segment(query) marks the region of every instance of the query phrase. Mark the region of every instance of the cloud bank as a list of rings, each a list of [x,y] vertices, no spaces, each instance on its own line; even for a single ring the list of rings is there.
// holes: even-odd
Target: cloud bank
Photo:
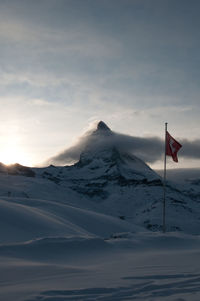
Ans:
[[[64,150],[58,154],[48,160],[47,160],[46,164],[63,165],[71,164],[79,160],[80,154],[84,151],[94,151],[97,149],[104,149],[112,147],[116,147],[122,152],[126,152],[134,155],[148,163],[153,163],[162,159],[164,155],[164,140],[157,137],[137,137],[123,134],[115,132],[111,132],[108,134],[104,135],[90,131],[85,134],[79,138],[76,144]],[[200,140],[196,140],[192,141],[177,139],[183,146],[179,152],[178,157],[184,157],[190,159],[200,159]]]

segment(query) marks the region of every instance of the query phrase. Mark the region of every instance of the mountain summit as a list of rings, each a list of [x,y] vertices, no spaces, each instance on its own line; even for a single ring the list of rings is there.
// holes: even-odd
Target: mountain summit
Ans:
[[[100,121],[97,125],[97,130],[100,130],[103,131],[101,130],[106,131],[111,131],[109,127],[102,121]]]
[[[97,124],[96,129],[92,132],[91,136],[92,134],[91,138],[92,137],[96,135],[98,136],[98,140],[100,136],[106,137],[107,136],[113,135],[113,133],[111,129],[102,121],[99,121]]]

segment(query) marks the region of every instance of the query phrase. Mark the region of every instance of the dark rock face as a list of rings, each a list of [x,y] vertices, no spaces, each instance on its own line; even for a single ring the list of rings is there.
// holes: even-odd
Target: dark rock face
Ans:
[[[30,177],[34,177],[35,175],[34,171],[30,168],[25,166],[23,166],[19,164],[15,164],[7,167],[9,168],[7,169],[9,174],[18,175]]]
[[[45,171],[42,173],[42,177],[54,182],[54,183],[59,184],[60,180],[58,177],[53,176],[50,172]]]
[[[0,171],[1,173],[5,173],[11,175],[17,175],[29,177],[35,177],[35,173],[32,169],[32,168],[24,166],[21,165],[16,163],[17,164],[8,165],[8,166],[1,163],[0,166]]]
[[[102,121],[100,121],[97,126],[97,130],[100,130],[103,131],[101,130],[106,131],[111,131],[109,127]]]

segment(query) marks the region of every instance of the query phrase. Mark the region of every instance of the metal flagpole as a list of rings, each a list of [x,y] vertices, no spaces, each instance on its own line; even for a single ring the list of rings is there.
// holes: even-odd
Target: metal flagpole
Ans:
[[[166,142],[167,138],[167,123],[165,123],[165,150],[164,155],[165,153],[164,158],[164,171],[163,188],[163,233],[167,232],[166,231],[166,217],[165,219],[166,215],[166,146],[167,140]]]

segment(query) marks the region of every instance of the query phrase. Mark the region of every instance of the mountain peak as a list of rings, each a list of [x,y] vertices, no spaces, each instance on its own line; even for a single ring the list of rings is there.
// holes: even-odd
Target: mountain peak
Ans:
[[[102,121],[98,122],[97,126],[97,130],[110,131],[111,131],[109,127]]]

